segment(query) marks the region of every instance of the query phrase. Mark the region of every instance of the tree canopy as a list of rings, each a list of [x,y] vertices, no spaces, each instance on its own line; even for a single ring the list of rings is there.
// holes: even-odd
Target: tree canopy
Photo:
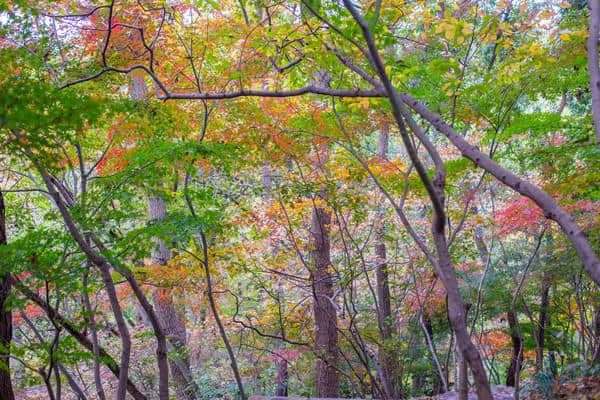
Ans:
[[[454,0],[222,0],[68,0],[48,1],[4,0],[0,2],[0,320],[0,400],[14,400],[39,387],[49,399],[161,399],[247,398],[253,396],[401,399],[456,391],[462,400],[470,389],[481,399],[490,400],[500,385],[514,387],[514,399],[536,393],[552,397],[552,383],[582,375],[600,375],[600,67],[599,63],[600,5],[597,1]]]

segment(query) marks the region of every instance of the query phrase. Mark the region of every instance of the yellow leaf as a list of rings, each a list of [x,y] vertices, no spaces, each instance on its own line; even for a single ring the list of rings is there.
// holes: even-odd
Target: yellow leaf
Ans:
[[[459,45],[464,43],[464,37],[461,36],[457,38],[457,42]]]
[[[561,2],[559,5],[560,8],[566,9],[571,7],[571,4],[568,2]]]
[[[445,38],[449,40],[453,38],[455,34],[453,27],[450,27],[450,29],[447,29],[445,32]]]
[[[541,45],[540,43],[536,43],[532,45],[531,45],[529,49],[530,52],[535,54],[539,53],[539,49]]]
[[[564,33],[560,35],[560,39],[563,41],[569,41],[570,37],[570,35],[566,33]]]

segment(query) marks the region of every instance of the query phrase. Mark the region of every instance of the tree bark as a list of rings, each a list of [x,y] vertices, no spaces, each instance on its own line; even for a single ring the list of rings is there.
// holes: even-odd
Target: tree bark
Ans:
[[[381,345],[379,349],[379,356],[383,373],[383,383],[386,387],[385,392],[390,394],[394,400],[399,398],[398,371],[398,359],[396,351],[390,344],[393,334],[393,316],[391,308],[391,300],[389,284],[389,276],[385,238],[385,212],[381,204],[376,214],[377,222],[376,220],[375,245],[376,264],[377,310],[377,314],[379,321]],[[379,134],[378,139],[378,156],[385,161],[388,157],[388,133],[387,129],[382,129]]]
[[[518,322],[515,314],[511,309],[507,313],[507,319],[509,326],[509,332],[511,337],[512,349],[512,357],[506,375],[506,386],[514,387],[516,383],[517,365],[522,365],[522,355],[521,346],[523,342],[523,339],[517,326]]]
[[[12,385],[10,370],[10,347],[12,339],[12,311],[8,308],[6,303],[11,291],[11,283],[9,271],[0,271],[1,274],[0,279],[0,400],[14,400],[14,395]],[[0,246],[7,245],[7,229],[4,197],[0,190]]]
[[[600,146],[600,69],[598,49],[598,41],[600,38],[600,5],[599,0],[588,0],[590,12],[589,21],[589,31],[587,43],[588,65],[589,78],[592,101],[592,113],[595,129],[597,145]]]
[[[287,360],[282,358],[276,362],[277,373],[276,380],[276,397],[288,397],[288,364]]]
[[[88,320],[90,327],[93,348],[94,358],[94,380],[96,388],[96,392],[99,400],[105,400],[106,398],[105,392],[103,388],[100,366],[100,356],[98,342],[97,328],[94,314],[89,297],[87,283],[89,271],[86,271],[83,280],[83,300],[86,311],[89,315]]]
[[[467,400],[468,398],[469,385],[468,378],[468,364],[465,358],[459,353],[459,365],[458,382],[458,386],[459,400]]]
[[[594,365],[600,363],[600,305],[597,300],[594,305],[594,344],[595,349],[592,361]]]
[[[315,204],[313,208],[311,226],[310,255],[313,265],[313,269],[311,274],[313,293],[313,307],[315,327],[315,344],[317,355],[316,373],[317,377],[317,397],[336,398],[339,394],[339,378],[337,369],[338,361],[338,339],[336,310],[333,304],[333,277],[330,271],[330,252],[329,229],[331,221],[331,214],[321,206]]]
[[[545,329],[548,322],[549,295],[550,285],[548,274],[544,273],[542,277],[541,288],[541,297],[540,308],[537,331],[536,334],[537,338],[536,343],[536,372],[544,371],[544,358],[545,336]]]

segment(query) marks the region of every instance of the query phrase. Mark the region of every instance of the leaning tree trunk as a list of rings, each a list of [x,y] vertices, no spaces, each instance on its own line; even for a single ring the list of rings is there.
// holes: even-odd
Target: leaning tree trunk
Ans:
[[[6,302],[11,290],[11,284],[9,272],[0,270],[0,400],[14,400],[10,371],[10,348],[12,337],[12,312],[7,306]],[[0,246],[7,245],[7,229],[4,198],[0,190]]]
[[[599,0],[588,0],[589,9],[590,9],[588,38],[587,42],[588,64],[588,68],[591,96],[592,94],[592,114],[595,128],[597,144],[600,147],[600,70],[598,50],[598,43],[600,36],[600,7]]]
[[[401,134],[402,139],[412,162],[428,193],[434,209],[434,215],[431,231],[437,254],[436,270],[447,291],[448,297],[448,316],[456,337],[459,348],[471,368],[478,395],[481,400],[492,400],[493,398],[485,369],[479,352],[471,340],[466,324],[466,309],[459,290],[458,282],[446,240],[445,233],[445,217],[444,205],[445,173],[442,160],[435,148],[422,133],[405,106],[404,101],[394,87],[387,74],[384,63],[377,49],[373,35],[366,20],[350,0],[343,0],[344,5],[359,25],[366,43],[373,66],[379,76],[382,84],[377,86],[385,91],[390,102],[393,114]],[[418,153],[412,145],[412,141],[405,128],[404,119],[434,159],[436,166],[436,175],[431,181],[419,159]],[[415,109],[414,104],[410,106]]]
[[[385,392],[395,399],[399,398],[398,371],[398,360],[397,353],[394,348],[390,344],[393,334],[393,316],[391,308],[391,300],[389,284],[389,276],[385,238],[385,212],[381,204],[376,214],[377,222],[375,241],[376,267],[376,280],[378,308],[377,313],[379,321],[381,345],[379,349],[379,357],[382,369],[385,388]],[[382,129],[379,134],[377,156],[383,160],[387,160],[388,154],[388,133],[387,129]]]
[[[195,398],[194,387],[189,380],[190,374],[189,360],[187,354],[187,344],[185,320],[183,315],[174,307],[172,292],[168,289],[156,289],[153,294],[153,300],[156,314],[169,343],[174,347],[175,355],[169,358],[169,365],[174,384],[177,400],[191,400]],[[166,206],[164,200],[159,196],[153,195],[148,198],[148,222],[165,219],[166,215]],[[167,245],[162,239],[154,238],[155,246],[152,252],[152,262],[162,266],[166,265],[171,258],[171,254]],[[130,83],[130,96],[132,100],[142,100],[147,95],[148,89],[143,76],[133,74]]]

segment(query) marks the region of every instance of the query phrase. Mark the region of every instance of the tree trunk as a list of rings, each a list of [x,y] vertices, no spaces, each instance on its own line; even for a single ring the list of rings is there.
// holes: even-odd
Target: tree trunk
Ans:
[[[423,115],[414,100],[410,101],[403,99],[408,95],[398,93],[392,84],[386,72],[384,63],[377,49],[374,38],[365,19],[350,0],[342,0],[345,6],[360,26],[372,60],[372,64],[380,78],[384,89],[390,102],[394,117],[400,131],[403,142],[419,176],[427,191],[435,211],[432,226],[432,234],[437,253],[436,271],[441,279],[447,291],[448,297],[448,316],[456,337],[459,348],[469,364],[472,372],[479,400],[489,400],[493,399],[487,376],[480,354],[472,342],[466,325],[465,306],[460,294],[457,278],[448,249],[445,234],[444,194],[445,188],[445,174],[443,163],[435,148],[422,133],[403,103],[405,102],[429,121],[428,115]],[[436,166],[436,173],[433,180],[433,187],[425,169],[421,163],[418,154],[412,145],[412,141],[404,125],[404,118],[434,159]],[[439,130],[440,117],[431,123]],[[586,253],[592,250],[588,242],[587,247],[583,246]],[[600,271],[597,271],[598,281],[600,283]],[[453,140],[454,135],[446,135]]]
[[[166,337],[173,347],[176,354],[169,358],[169,365],[175,389],[177,400],[192,400],[194,396],[194,385],[190,384],[189,379],[190,375],[189,360],[187,355],[185,318],[175,309],[170,289],[156,289],[153,294],[153,301],[156,314]],[[158,196],[151,196],[148,200],[148,222],[164,219],[166,215],[166,206],[162,198]],[[148,90],[146,83],[142,75],[132,74],[129,89],[130,99],[135,100],[141,100],[146,97]],[[170,250],[162,239],[154,239],[156,246],[152,252],[152,262],[162,266],[166,265],[171,258]]]
[[[376,260],[376,276],[377,298],[378,307],[377,314],[379,321],[381,344],[379,351],[379,358],[381,361],[385,391],[394,399],[399,398],[398,371],[398,359],[396,351],[390,342],[393,335],[393,321],[394,319],[391,308],[391,301],[389,283],[389,276],[385,238],[385,212],[381,204],[376,214],[375,250]],[[379,134],[378,139],[378,147],[377,154],[382,160],[387,160],[388,144],[388,134],[387,129],[382,129]]]
[[[187,353],[187,335],[185,323],[185,318],[182,312],[176,309],[173,303],[173,297],[170,289],[160,288],[153,292],[153,301],[155,309],[165,335],[175,350],[175,354],[169,358],[169,365],[174,384],[177,400],[191,400],[195,398],[195,393],[194,386],[189,383],[191,374],[189,364],[189,359]],[[162,198],[155,196],[148,198],[148,221],[160,220],[166,217],[166,205]],[[163,240],[154,238],[156,246],[152,253],[152,261],[159,265],[166,265],[171,258],[171,252]]]
[[[592,360],[592,364],[596,364],[600,363],[600,304],[596,301],[594,308],[594,345],[595,351]]]
[[[277,373],[276,380],[276,397],[288,397],[288,363],[286,359],[281,359],[276,362]]]
[[[589,9],[590,9],[588,38],[587,42],[588,64],[590,87],[592,98],[592,113],[596,135],[597,145],[600,146],[600,68],[598,50],[598,43],[600,31],[600,7],[599,0],[588,0]]]
[[[506,386],[514,387],[516,383],[517,365],[522,365],[522,358],[521,346],[523,339],[520,334],[520,331],[517,326],[518,322],[516,317],[512,310],[507,312],[507,317],[511,339],[513,352],[510,364],[507,370],[506,377]]]
[[[55,309],[38,295],[34,292],[21,284],[14,277],[10,277],[11,283],[26,297],[43,309],[47,316],[62,327],[75,339],[90,352],[94,353],[94,346],[91,340],[86,335],[79,331],[76,324],[68,320],[64,317]],[[101,362],[105,364],[117,379],[121,374],[119,364],[103,347],[98,348]],[[126,385],[128,393],[136,400],[146,400],[146,397],[140,392],[132,381],[128,379]]]
[[[433,395],[436,395],[444,392],[445,386],[441,375],[443,372],[442,366],[440,364],[437,358],[434,339],[434,335],[432,322],[431,318],[429,314],[425,312],[422,317],[425,339],[426,343],[429,343],[430,347],[431,362],[433,367],[431,374],[432,383]]]
[[[440,222],[434,220],[432,231],[438,255],[439,263],[439,272],[446,288],[448,296],[448,316],[452,327],[455,333],[458,346],[462,356],[466,359],[470,367],[477,390],[480,399],[493,399],[489,385],[486,372],[479,352],[472,342],[466,324],[466,306],[461,297],[455,272],[450,257],[444,234],[443,226]],[[436,215],[435,219],[439,219]]]
[[[546,273],[544,273],[542,277],[541,298],[538,326],[536,336],[537,336],[536,347],[536,373],[544,370],[544,366],[545,329],[548,322],[549,293],[550,287],[550,282]]]
[[[312,275],[313,299],[313,308],[315,324],[315,344],[317,356],[316,372],[317,376],[317,397],[336,398],[339,394],[339,378],[337,370],[338,360],[338,339],[336,310],[333,304],[333,278],[330,268],[330,252],[329,229],[331,221],[331,214],[319,205],[315,205],[313,209],[311,227],[310,255],[313,265]]]
[[[391,305],[389,283],[389,276],[387,268],[386,255],[386,248],[383,236],[385,227],[382,225],[377,232],[375,251],[377,257],[376,278],[378,305],[378,316],[381,329],[380,335],[382,344],[379,349],[379,358],[381,361],[384,378],[383,384],[387,386],[386,390],[394,399],[398,398],[398,389],[397,356],[393,347],[390,342],[393,335],[393,317],[391,309]]]
[[[459,400],[467,400],[468,398],[469,385],[468,378],[468,364],[464,356],[459,353],[459,367],[458,384]]]
[[[0,271],[1,275],[0,280],[0,400],[14,400],[10,371],[10,347],[12,339],[12,311],[7,308],[6,302],[11,290],[11,283],[8,271]],[[0,192],[0,246],[7,245],[7,229],[4,198],[2,192]]]
[[[413,374],[412,376],[411,389],[413,393],[419,393],[422,391],[423,383],[423,375],[420,371],[418,372]]]

